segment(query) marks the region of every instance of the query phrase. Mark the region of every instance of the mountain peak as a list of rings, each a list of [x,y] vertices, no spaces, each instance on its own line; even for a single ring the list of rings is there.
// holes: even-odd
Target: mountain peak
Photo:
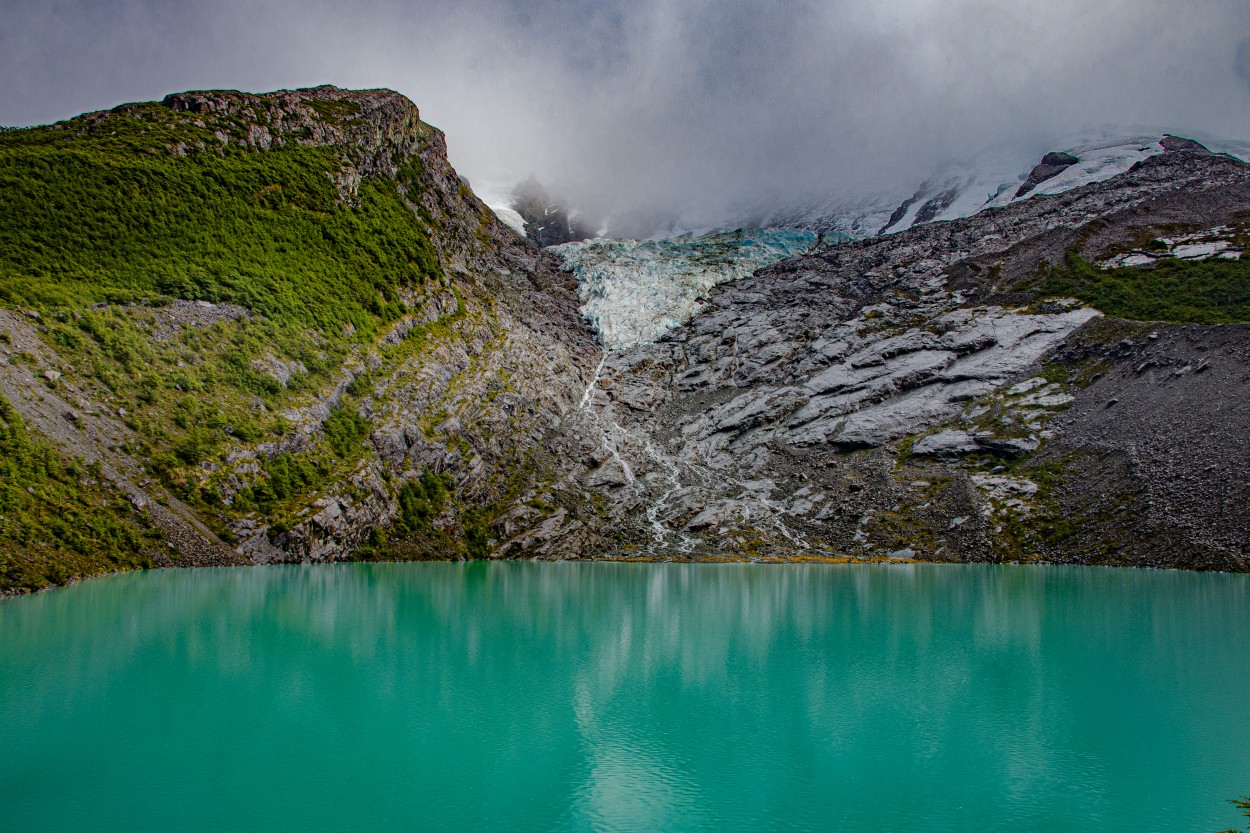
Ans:
[[[169,94],[159,102],[126,103],[108,110],[90,112],[51,127],[72,130],[85,136],[115,137],[123,123],[151,139],[167,136],[169,149],[180,156],[196,148],[213,149],[208,137],[183,135],[195,131],[209,133],[219,149],[232,145],[261,150],[288,145],[345,147],[362,151],[374,161],[370,169],[386,168],[386,155],[394,151],[407,152],[431,126],[421,124],[417,106],[405,96],[390,89],[348,90],[329,85],[255,93],[233,90],[199,90]]]

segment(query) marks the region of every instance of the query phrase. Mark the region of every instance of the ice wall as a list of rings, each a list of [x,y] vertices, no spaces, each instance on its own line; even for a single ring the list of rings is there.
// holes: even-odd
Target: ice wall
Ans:
[[[748,229],[697,236],[642,241],[598,239],[552,247],[578,279],[583,313],[608,349],[619,349],[652,341],[690,319],[714,286],[750,274],[758,269],[812,249],[820,240],[815,232],[798,229]],[[825,233],[822,241],[827,244],[849,241],[848,235]]]

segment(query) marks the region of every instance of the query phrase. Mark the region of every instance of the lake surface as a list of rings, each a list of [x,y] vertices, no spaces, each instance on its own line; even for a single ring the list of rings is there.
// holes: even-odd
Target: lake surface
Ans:
[[[0,604],[0,827],[6,831],[888,831],[1211,832],[1245,821],[1225,800],[1250,793],[1250,577],[1103,569],[919,565],[843,566],[474,563],[334,566],[162,571],[111,577]]]

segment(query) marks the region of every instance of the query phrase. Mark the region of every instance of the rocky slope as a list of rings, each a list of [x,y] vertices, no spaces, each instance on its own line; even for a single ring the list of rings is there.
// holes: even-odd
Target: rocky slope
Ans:
[[[0,311],[0,392],[28,426],[53,443],[66,465],[99,463],[99,473],[124,500],[108,505],[125,521],[154,530],[137,562],[167,565],[326,560],[354,557],[455,557],[529,553],[548,544],[545,523],[556,517],[566,555],[603,549],[606,525],[586,522],[595,512],[586,493],[563,482],[581,459],[579,404],[601,352],[579,313],[575,282],[552,255],[536,248],[501,223],[471,194],[448,164],[443,134],[421,122],[412,102],[390,91],[347,91],[326,87],[259,95],[225,92],[187,93],[5,136],[14,194],[63,189],[61,149],[101,158],[124,184],[132,159],[183,175],[226,177],[229,164],[267,165],[242,195],[252,211],[270,193],[295,189],[278,153],[330,151],[326,170],[337,206],[318,212],[278,208],[333,233],[329,223],[345,210],[367,222],[383,193],[402,205],[437,257],[419,279],[383,275],[379,299],[327,312],[349,314],[340,325],[309,329],[284,308],[282,294],[263,314],[227,286],[212,301],[159,297],[166,283],[125,302],[57,303],[56,284],[21,276],[20,246],[6,248],[10,309]],[[67,545],[52,539],[35,552],[30,542],[8,541],[2,584],[12,592],[74,577],[46,568]],[[330,263],[376,246],[358,224],[337,240]],[[61,221],[76,228],[93,220],[84,209],[42,222],[51,241]],[[247,290],[258,297],[298,276],[262,275]],[[30,147],[53,158],[31,178],[21,156]],[[117,281],[111,265],[81,278],[89,288]],[[164,204],[182,205],[184,194],[166,189],[157,195]],[[197,261],[209,269],[227,255],[203,253]],[[134,145],[114,150],[120,134]]]
[[[951,560],[1042,560],[1246,569],[1248,539],[1235,509],[1248,489],[1242,456],[1249,435],[1237,402],[1245,394],[1247,333],[1244,327],[1183,327],[1114,320],[1072,299],[1047,300],[1042,280],[1071,253],[1107,263],[1169,233],[1209,230],[1211,254],[1232,256],[1250,218],[1250,169],[1239,161],[1183,145],[1142,161],[1118,177],[1070,191],[797,258],[713,290],[707,309],[657,342],[610,355],[591,401],[614,451],[596,480],[618,508],[623,526],[633,522],[638,546],[705,557],[885,557]]]
[[[528,239],[540,247],[544,247],[585,240],[595,236],[597,226],[586,222],[571,212],[561,201],[554,197],[534,178],[530,177],[514,186],[510,202],[509,211],[519,216],[523,224],[521,229]]]

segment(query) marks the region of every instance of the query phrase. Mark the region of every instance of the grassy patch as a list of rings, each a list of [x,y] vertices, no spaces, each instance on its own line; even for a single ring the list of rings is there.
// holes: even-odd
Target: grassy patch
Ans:
[[[63,459],[50,445],[28,432],[21,418],[4,399],[0,398],[0,590],[35,590],[83,576],[152,565],[143,551],[162,536],[132,511],[128,503],[102,479],[100,472]]]
[[[1039,290],[1044,295],[1055,297],[1075,297],[1088,303],[1105,313],[1119,318],[1176,323],[1219,324],[1250,322],[1250,262],[1235,260],[1184,261],[1172,258],[1161,259],[1154,266],[1103,269],[1088,263],[1074,252],[1068,252],[1064,266],[1052,268],[1043,278]]]
[[[320,116],[321,120],[332,123],[337,120],[352,118],[359,114],[360,108],[358,103],[350,99],[345,98],[333,99],[319,99],[313,98],[307,100],[307,104]]]
[[[339,407],[332,411],[325,421],[323,427],[327,443],[337,457],[348,458],[358,451],[361,443],[369,430],[367,421],[353,409],[348,407]]]
[[[232,506],[239,512],[259,510],[267,516],[273,516],[276,508],[314,489],[325,481],[332,469],[329,464],[310,455],[284,452],[263,460],[261,467],[263,475],[251,486],[238,492],[233,498]],[[204,500],[206,496],[200,494],[200,501]]]
[[[94,399],[119,415],[137,433],[155,467],[163,472],[212,457],[220,446],[231,441],[253,442],[266,436],[277,438],[286,428],[274,410],[295,391],[308,389],[328,379],[341,351],[329,346],[319,350],[313,341],[271,321],[227,320],[202,328],[187,328],[171,338],[157,338],[162,310],[141,307],[63,311],[47,316],[45,337],[63,361],[74,368],[74,379],[91,383]],[[252,364],[253,358],[278,353],[300,362],[307,372],[291,377],[286,388]]]
[[[398,292],[442,271],[424,227],[390,180],[367,180],[359,186],[359,206],[343,205],[331,179],[341,166],[333,148],[285,147],[262,152],[204,151],[178,156],[154,151],[175,138],[203,141],[199,129],[179,122],[171,126],[120,116],[104,121],[123,135],[100,136],[47,127],[0,135],[0,271],[7,277],[0,287],[0,304],[41,308],[80,307],[96,302],[125,302],[160,296],[237,303],[282,325],[336,333],[349,323],[364,336],[405,312]],[[416,188],[415,169],[401,172],[400,184]]]

